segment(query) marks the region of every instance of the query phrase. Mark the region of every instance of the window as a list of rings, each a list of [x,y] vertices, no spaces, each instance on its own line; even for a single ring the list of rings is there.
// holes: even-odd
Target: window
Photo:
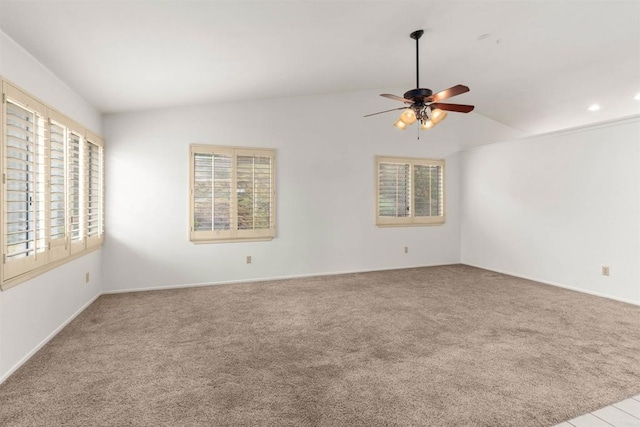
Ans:
[[[275,150],[225,147],[204,145],[190,145],[190,240],[199,243],[212,242],[270,240],[275,237]]]
[[[445,220],[444,197],[444,160],[405,158],[384,157],[376,156],[376,226],[406,226],[443,224]]]
[[[2,160],[0,167],[3,185],[1,196],[0,222],[2,226],[2,263],[1,288],[5,289],[50,269],[102,243],[104,233],[103,220],[104,193],[103,141],[69,119],[8,83],[2,81],[2,128],[0,149]]]

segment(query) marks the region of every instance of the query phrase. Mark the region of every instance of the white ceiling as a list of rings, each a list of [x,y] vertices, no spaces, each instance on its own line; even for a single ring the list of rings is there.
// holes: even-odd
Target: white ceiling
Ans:
[[[408,34],[417,28],[426,30],[421,42],[421,85],[435,92],[460,83],[468,85],[472,91],[449,101],[476,104],[475,112],[527,133],[541,133],[640,113],[640,102],[632,98],[640,92],[640,1],[284,1],[22,1],[0,0],[0,28],[99,110],[106,113],[204,103],[213,103],[394,87],[397,95],[415,87],[415,44]],[[372,109],[384,105],[394,109],[395,102],[372,100]],[[593,102],[602,105],[599,112],[586,111]]]

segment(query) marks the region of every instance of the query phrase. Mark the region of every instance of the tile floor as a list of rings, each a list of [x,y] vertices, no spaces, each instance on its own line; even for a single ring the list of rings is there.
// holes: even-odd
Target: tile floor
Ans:
[[[633,397],[603,408],[556,425],[555,427],[640,427],[640,394]]]

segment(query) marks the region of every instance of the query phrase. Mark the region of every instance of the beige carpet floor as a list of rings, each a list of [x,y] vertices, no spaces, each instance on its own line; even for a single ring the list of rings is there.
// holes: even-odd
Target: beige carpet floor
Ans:
[[[102,296],[0,387],[0,426],[254,426],[548,426],[640,393],[640,307],[633,306],[462,265],[447,266]]]

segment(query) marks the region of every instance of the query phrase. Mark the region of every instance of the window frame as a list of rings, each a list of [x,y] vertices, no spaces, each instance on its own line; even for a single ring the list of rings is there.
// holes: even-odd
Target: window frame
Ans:
[[[446,171],[444,159],[402,157],[390,156],[381,156],[377,155],[374,162],[375,196],[375,225],[378,227],[400,227],[423,226],[433,226],[444,225],[446,222]],[[390,216],[380,216],[379,204],[380,200],[380,165],[385,163],[410,165],[410,215],[406,217]],[[414,169],[416,165],[420,166],[441,167],[441,195],[440,199],[442,206],[442,214],[435,216],[415,216],[415,193],[414,178],[415,174]]]
[[[72,132],[80,137],[82,145],[90,141],[97,145],[101,163],[99,174],[100,188],[100,210],[104,210],[104,142],[101,138],[13,84],[0,77],[2,92],[2,102],[0,112],[0,174],[2,178],[2,188],[0,192],[0,223],[3,231],[0,235],[0,249],[2,253],[0,273],[0,290],[5,290],[55,268],[69,261],[80,257],[101,247],[104,237],[104,214],[100,216],[100,231],[90,242],[87,238],[87,230],[81,228],[82,238],[72,245],[70,240],[69,217],[69,208],[70,192],[68,180],[69,165],[68,161],[69,153],[68,135]],[[27,257],[10,260],[8,256],[9,242],[6,226],[8,197],[7,172],[8,150],[7,125],[9,104],[14,104],[21,108],[37,113],[40,117],[43,131],[42,140],[43,149],[35,155],[35,163],[42,163],[43,187],[42,196],[44,207],[35,221],[43,221],[44,231],[35,234],[37,240],[41,234],[44,243],[42,252],[35,250],[37,262],[21,261]],[[80,193],[80,216],[87,216],[87,198],[86,190],[82,189]],[[80,169],[87,168],[87,158],[80,149]],[[53,157],[53,130],[56,126],[56,135],[60,135],[55,142],[57,157]],[[55,193],[59,199],[60,191],[54,191],[54,186],[63,188],[64,200],[52,199]],[[59,232],[54,234],[53,228],[61,226],[65,229],[63,238]],[[56,226],[51,221],[64,218],[64,224]],[[81,180],[86,179],[86,173],[81,173]],[[55,175],[51,172],[57,170]],[[52,214],[57,211],[57,215]]]
[[[205,144],[190,144],[189,149],[189,238],[191,242],[197,244],[243,242],[270,241],[276,237],[276,150],[268,148],[259,148],[209,145]],[[195,230],[195,154],[219,154],[231,156],[230,217],[230,223],[229,230]],[[238,156],[257,156],[270,158],[270,205],[269,228],[249,230],[238,229],[237,192],[238,185],[237,172],[238,167],[237,160]]]

